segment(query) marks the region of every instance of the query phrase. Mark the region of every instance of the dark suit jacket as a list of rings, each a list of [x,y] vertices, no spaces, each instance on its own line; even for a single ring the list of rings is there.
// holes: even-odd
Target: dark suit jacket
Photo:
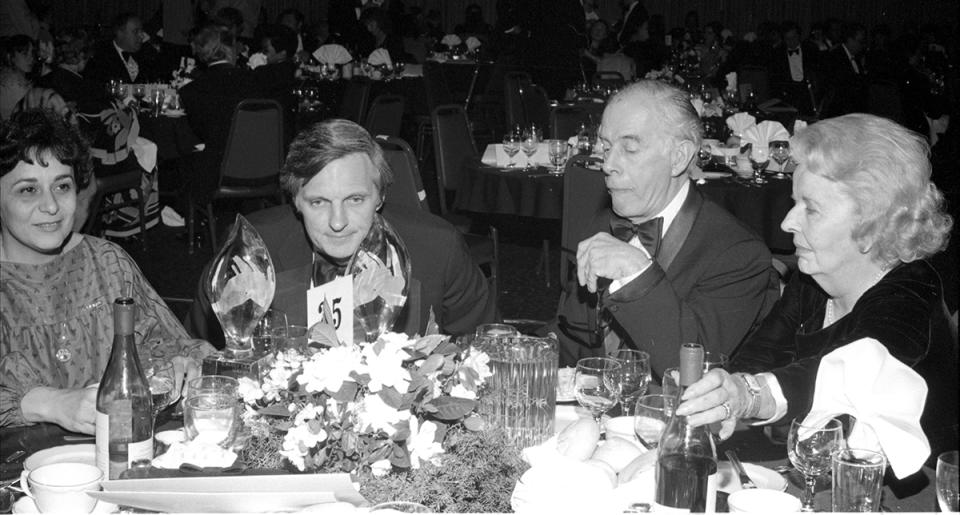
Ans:
[[[620,46],[627,46],[637,31],[648,18],[648,14],[642,3],[642,0],[639,0],[637,4],[630,13],[628,17],[620,24],[613,29],[617,35]]]
[[[405,323],[397,325],[407,334],[424,333],[431,309],[442,332],[446,334],[471,334],[477,325],[496,321],[498,317],[494,296],[488,288],[489,283],[471,257],[462,236],[447,222],[421,210],[404,206],[385,205],[384,215],[406,245],[411,261],[412,280]],[[312,273],[312,247],[308,237],[290,205],[282,205],[253,213],[247,217],[265,241],[276,271],[277,283],[273,307],[286,313],[290,324],[306,325],[306,292],[309,287]],[[188,332],[195,337],[205,339],[221,347],[223,339],[221,326],[210,309],[209,300],[201,286],[185,322]]]
[[[855,112],[864,112],[868,111],[867,96],[868,88],[863,60],[858,58],[859,74],[855,72],[842,44],[828,52],[824,59],[823,68],[823,75],[827,98],[824,104],[823,117],[832,117]]]
[[[896,266],[877,284],[864,293],[851,312],[830,326],[822,328],[827,296],[809,276],[798,272],[787,286],[782,297],[757,331],[740,347],[732,358],[728,369],[753,373],[771,371],[776,377],[789,406],[784,421],[805,416],[811,408],[819,363],[823,356],[842,346],[867,337],[875,339],[887,347],[892,356],[915,369],[928,382],[928,396],[921,422],[933,450],[933,458],[943,450],[956,449],[958,440],[958,389],[957,344],[948,327],[943,302],[940,277],[925,260]]]
[[[771,59],[768,67],[770,76],[771,83],[786,83],[793,82],[790,70],[788,51],[784,45],[780,45],[771,55]],[[801,52],[802,66],[805,80],[815,81],[817,72],[818,58],[820,53],[815,47],[805,42],[801,44]]]
[[[110,100],[103,85],[85,78],[73,72],[57,66],[49,73],[41,77],[38,82],[39,86],[52,89],[62,96],[65,101],[75,103],[79,112],[85,113],[91,112],[96,108],[102,107]]]
[[[131,77],[121,57],[110,40],[97,46],[93,57],[88,63],[84,71],[84,75],[87,79],[104,84],[112,80],[118,80],[124,83],[149,83],[158,79],[153,71],[154,56],[149,55],[148,45],[144,45],[140,52],[133,55],[133,59],[138,63],[138,74],[135,79]]]
[[[678,365],[680,343],[699,342],[708,350],[730,354],[773,305],[779,293],[777,280],[769,251],[754,233],[721,207],[706,199],[692,187],[679,213],[664,236],[658,259],[642,274],[603,300],[613,319],[612,327],[621,337],[626,336],[636,348],[650,352],[652,369],[659,377],[664,369]],[[604,349],[591,344],[596,296],[577,284],[575,276],[561,295],[558,319],[553,325],[560,340],[561,366],[574,364],[579,358],[603,355]],[[580,241],[599,232],[609,232],[611,212],[606,209],[597,213],[585,227]],[[669,259],[667,248],[678,249],[669,265],[658,262]]]
[[[264,65],[257,68],[252,71],[254,86],[258,97],[276,100],[283,107],[284,123],[284,142],[287,143],[292,140],[294,134],[296,110],[296,99],[293,94],[293,90],[296,84],[296,64],[291,61],[282,62]]]

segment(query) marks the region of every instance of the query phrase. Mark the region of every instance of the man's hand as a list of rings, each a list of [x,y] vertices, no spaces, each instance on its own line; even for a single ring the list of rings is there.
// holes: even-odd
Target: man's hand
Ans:
[[[70,431],[88,434],[95,434],[97,386],[90,387],[71,389],[59,389],[47,387],[38,387],[31,390],[21,399],[21,407],[26,421],[30,422],[51,422],[57,424]]]
[[[579,284],[587,287],[590,292],[597,292],[597,279],[601,277],[613,280],[622,279],[638,272],[647,267],[651,260],[644,251],[620,240],[608,233],[601,232],[579,243],[577,253],[577,272]]]

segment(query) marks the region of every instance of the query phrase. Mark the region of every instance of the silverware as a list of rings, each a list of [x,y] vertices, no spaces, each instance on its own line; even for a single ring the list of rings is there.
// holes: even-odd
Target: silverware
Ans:
[[[745,489],[752,489],[757,487],[747,474],[737,454],[732,450],[727,450],[725,454],[737,473],[742,486]]]

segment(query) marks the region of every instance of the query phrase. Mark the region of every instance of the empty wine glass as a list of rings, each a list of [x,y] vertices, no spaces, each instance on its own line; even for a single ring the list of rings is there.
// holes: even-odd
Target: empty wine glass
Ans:
[[[775,177],[780,179],[785,178],[784,167],[790,156],[790,147],[788,141],[772,141],[769,145],[769,150],[770,156],[779,166],[778,172],[776,173]]]
[[[770,157],[768,148],[757,145],[752,145],[749,155],[750,162],[753,169],[754,183],[759,184],[764,184],[767,182],[762,173],[769,163]]]
[[[568,151],[568,146],[567,141],[559,139],[551,139],[547,141],[547,148],[550,161],[554,168],[551,172],[558,174],[563,172],[563,165],[565,164]]]
[[[618,349],[611,357],[621,364],[620,383],[620,398],[622,409],[627,410],[635,404],[636,400],[646,392],[650,375],[649,354],[643,351],[628,349]]]
[[[599,426],[602,415],[616,405],[619,399],[620,391],[620,375],[622,368],[619,362],[610,358],[584,358],[577,362],[574,387],[576,399],[581,406],[589,410]]]
[[[146,89],[144,84],[134,84],[133,87],[133,96],[136,101],[136,106],[139,110],[142,104],[142,102],[146,95]]]
[[[814,495],[817,478],[831,470],[833,454],[843,447],[843,430],[840,420],[832,419],[822,427],[808,426],[803,425],[800,420],[793,419],[788,435],[787,448],[789,459],[796,469],[803,474],[805,485],[802,498],[802,510],[807,512],[814,511]]]
[[[958,451],[949,451],[939,455],[936,468],[936,486],[938,502],[942,512],[951,512],[956,513],[960,508],[960,493],[958,493]]]
[[[521,149],[527,157],[527,169],[532,168],[532,159],[539,147],[540,139],[540,134],[535,125],[531,125],[529,128],[525,129],[522,134]]]
[[[676,401],[675,397],[663,394],[642,395],[636,400],[634,412],[634,430],[637,437],[649,450],[657,448],[663,431],[673,413],[674,405]]]
[[[516,166],[514,158],[520,150],[521,144],[521,136],[512,131],[504,135],[503,140],[503,149],[509,158],[509,162],[507,166],[511,168]]]

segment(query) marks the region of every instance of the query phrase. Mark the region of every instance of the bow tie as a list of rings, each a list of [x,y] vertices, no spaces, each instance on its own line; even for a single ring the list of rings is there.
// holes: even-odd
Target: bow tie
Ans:
[[[611,220],[611,232],[614,236],[623,241],[628,242],[636,235],[640,242],[653,258],[657,257],[660,247],[663,222],[663,217],[658,217],[639,224],[635,224],[624,218],[614,216]]]
[[[800,53],[800,51],[799,46],[798,48],[790,49],[787,50],[788,56],[795,55],[799,55]]]
[[[327,260],[324,256],[314,253],[313,264],[313,278],[315,286],[323,285],[337,277],[344,275],[346,269],[346,265],[338,265]]]

